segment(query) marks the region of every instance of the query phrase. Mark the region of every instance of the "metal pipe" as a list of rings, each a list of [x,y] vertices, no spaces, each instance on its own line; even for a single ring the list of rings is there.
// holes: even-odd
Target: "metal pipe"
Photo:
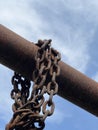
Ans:
[[[73,68],[61,61],[59,64],[61,68],[61,72],[59,78],[58,76],[57,80],[59,84],[59,88],[58,95],[64,98],[81,107],[91,113],[97,116],[98,116],[98,83],[91,79],[86,76],[80,72]],[[34,58],[38,48],[37,46],[18,35],[5,27],[1,25],[0,26],[0,63],[8,67],[13,70],[22,74],[28,78],[32,79],[32,72],[35,68],[35,60]]]

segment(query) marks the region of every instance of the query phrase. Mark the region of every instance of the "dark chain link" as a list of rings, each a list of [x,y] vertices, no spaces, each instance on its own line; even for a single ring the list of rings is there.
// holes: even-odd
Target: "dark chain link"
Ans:
[[[12,91],[11,92],[11,98],[15,101],[12,107],[13,113],[14,111],[13,117],[9,123],[6,127],[6,130],[43,130],[45,126],[45,119],[53,114],[55,106],[53,101],[53,97],[58,91],[58,84],[56,80],[57,77],[60,73],[60,68],[58,64],[58,63],[61,58],[60,53],[55,50],[52,48],[50,48],[51,44],[51,40],[39,40],[37,45],[36,43],[36,45],[40,47],[35,58],[36,62],[36,68],[33,73],[32,76],[33,81],[34,81],[31,94],[30,93],[30,81],[15,72],[14,76],[12,78],[12,83],[14,87]],[[48,100],[45,99],[45,94],[48,94]],[[48,78],[47,76],[48,74]]]

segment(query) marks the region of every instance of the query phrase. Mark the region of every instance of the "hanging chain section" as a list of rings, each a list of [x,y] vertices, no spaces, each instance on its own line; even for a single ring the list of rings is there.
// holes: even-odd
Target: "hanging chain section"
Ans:
[[[60,68],[58,64],[59,60],[60,62],[61,57],[60,53],[56,50],[52,48],[51,47],[51,40],[39,40],[37,44],[36,44],[39,48],[35,58],[36,63],[36,67],[34,71],[32,73],[32,78],[34,82],[32,87],[30,90],[31,83],[29,80],[23,77],[22,76],[22,75],[15,72],[13,77],[12,78],[12,85],[14,86],[12,91],[11,92],[11,97],[14,101],[14,104],[12,105],[12,109],[14,113],[12,118],[10,122],[6,126],[6,130],[43,130],[45,126],[45,119],[53,114],[55,107],[55,105],[53,101],[53,97],[58,91],[58,84],[56,80],[57,76],[59,76],[60,72]]]

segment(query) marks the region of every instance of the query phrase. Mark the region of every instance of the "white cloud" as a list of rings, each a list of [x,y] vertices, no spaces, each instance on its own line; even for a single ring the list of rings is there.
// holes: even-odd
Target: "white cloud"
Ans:
[[[11,1],[7,0],[9,1],[2,1],[0,4],[0,13],[1,11],[0,23],[6,26],[14,31],[19,34],[26,38],[30,39],[31,36],[32,38],[37,35],[37,34],[40,33],[40,29],[41,31],[40,27],[42,26],[42,22],[36,11],[31,7],[30,6],[30,1],[27,2],[22,0],[23,1],[17,2],[17,0]]]
[[[63,3],[66,9],[67,10],[73,14],[71,15],[75,15],[75,13],[78,17],[83,16],[84,16],[86,22],[87,19],[87,22],[93,22],[93,24],[98,25],[98,12],[97,14],[98,10],[98,1],[96,0],[91,1],[87,0],[73,0],[75,1],[69,0],[62,0]]]
[[[58,39],[54,38],[55,39],[55,43],[54,43],[57,48],[62,54],[63,57],[62,58],[64,61],[77,69],[83,72],[85,72],[89,59],[90,61],[90,57],[88,51],[88,50],[90,43],[91,38],[93,37],[93,32],[91,32],[93,31],[89,32],[89,35],[85,33],[85,31],[79,28],[80,29],[75,30],[71,27],[67,26],[67,28],[65,32],[65,36],[64,39],[56,38]]]

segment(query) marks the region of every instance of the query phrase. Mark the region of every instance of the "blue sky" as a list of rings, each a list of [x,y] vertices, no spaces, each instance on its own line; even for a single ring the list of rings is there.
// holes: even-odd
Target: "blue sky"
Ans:
[[[30,41],[36,42],[40,39],[52,39],[52,46],[61,52],[63,61],[77,69],[89,77],[97,81],[98,81],[98,63],[97,65],[98,58],[97,53],[98,55],[98,42],[97,44],[98,38],[98,1],[96,0],[91,1],[89,0],[32,0],[19,0],[21,1],[13,0],[0,0],[0,24],[4,25],[12,30]],[[54,115],[46,120],[46,125],[45,130],[50,130],[48,129],[55,130],[53,129],[60,130],[58,129],[65,130],[63,129],[72,130],[98,130],[98,118],[66,100],[63,99],[58,96],[55,96],[54,100],[56,103],[56,107]],[[0,122],[0,130],[4,130],[6,124],[10,119],[12,115],[11,107],[12,101],[10,98],[10,92],[12,87],[10,82],[13,71],[7,68],[0,64]]]

